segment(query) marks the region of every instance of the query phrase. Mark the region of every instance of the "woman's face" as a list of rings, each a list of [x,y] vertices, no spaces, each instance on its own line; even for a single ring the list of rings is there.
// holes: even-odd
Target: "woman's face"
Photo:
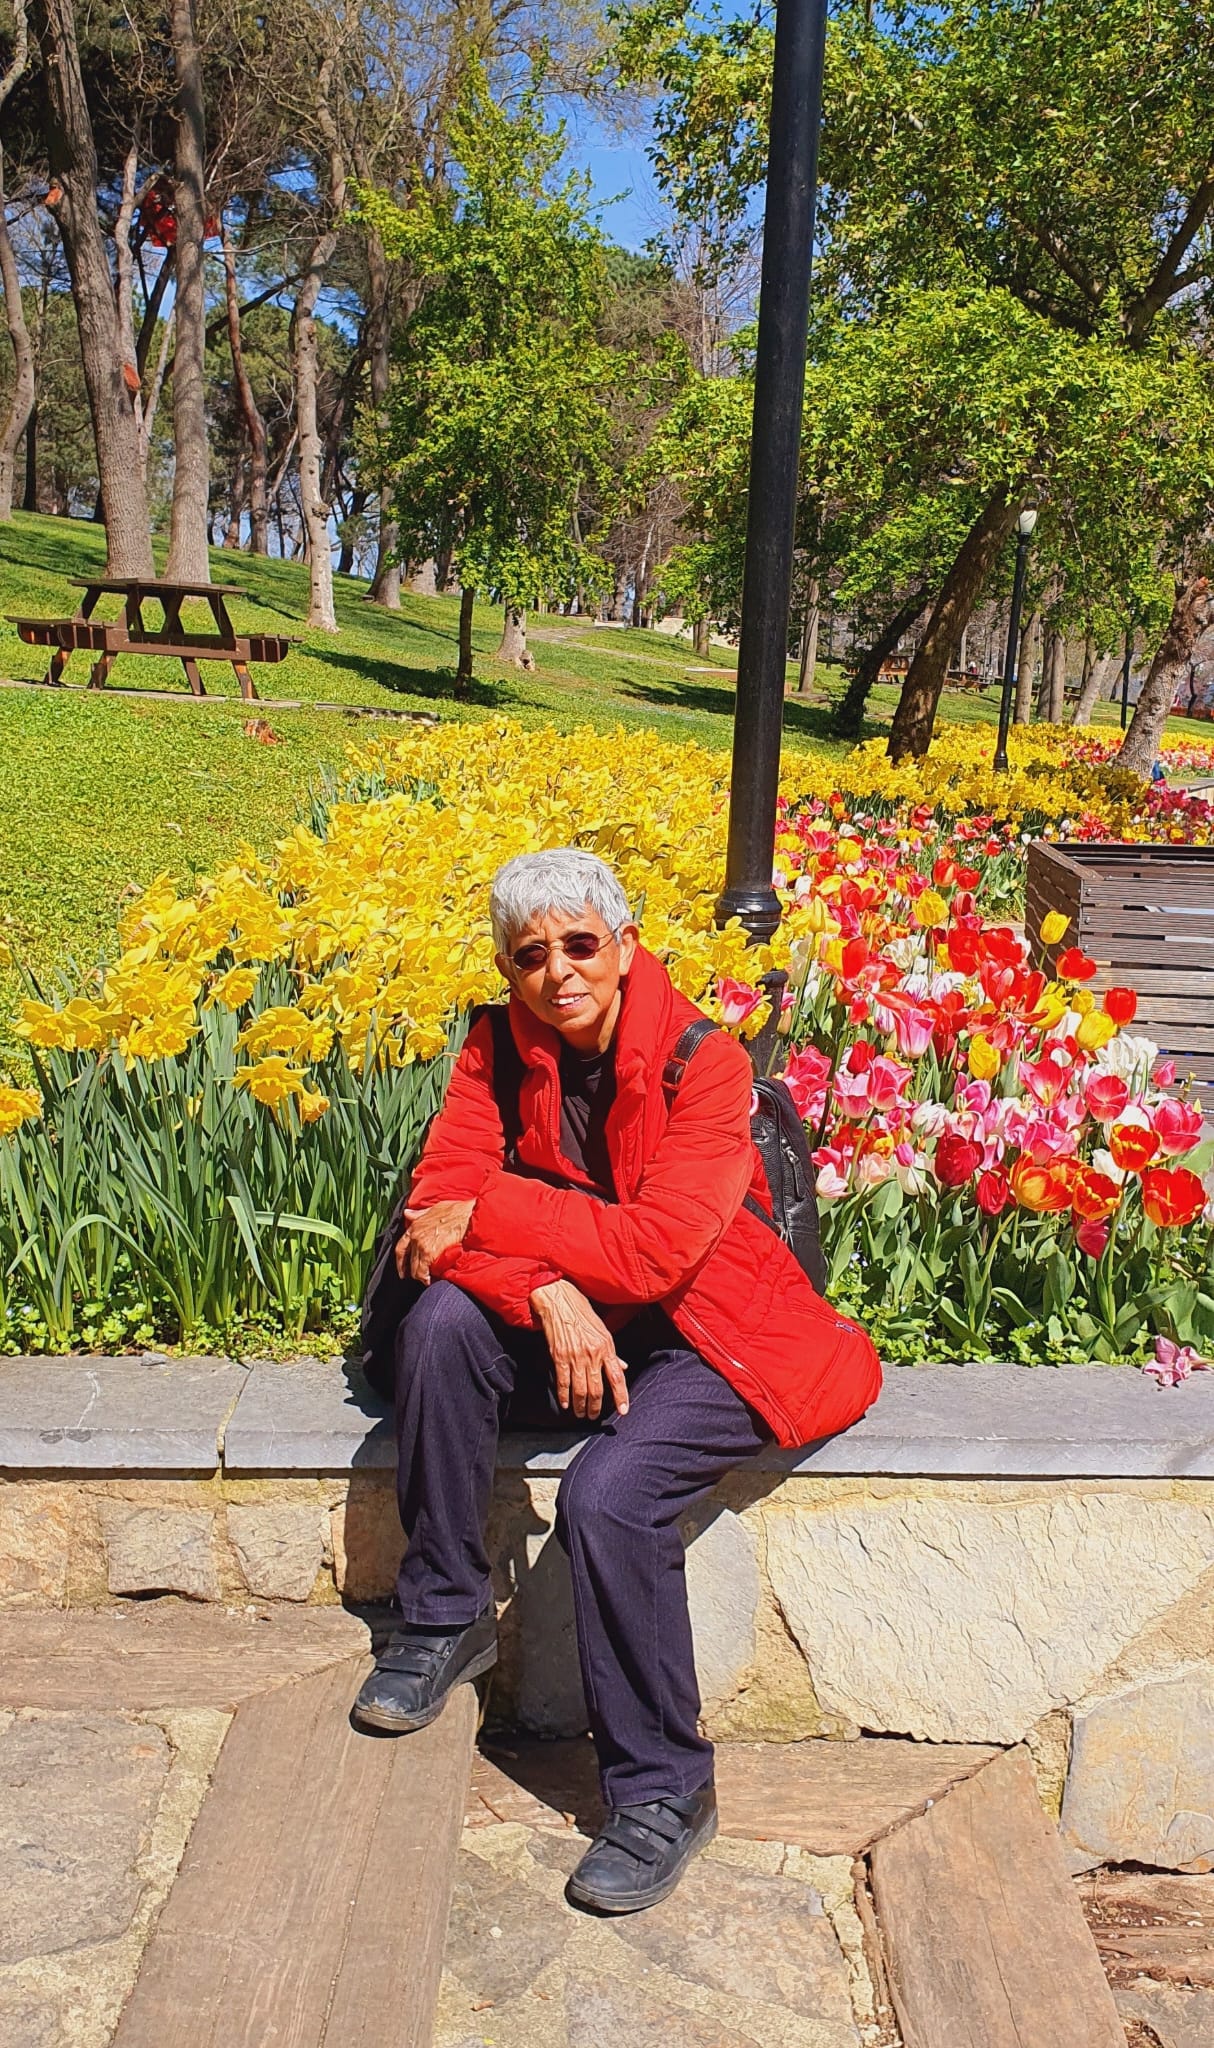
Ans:
[[[574,1050],[588,1054],[606,1049],[614,1032],[621,1004],[620,981],[632,962],[638,939],[637,925],[627,922],[616,936],[589,904],[578,916],[554,911],[538,916],[512,936],[508,953],[497,955],[497,963],[513,992],[540,1021],[553,1027]],[[589,934],[602,943],[590,958],[570,959],[563,950],[564,941]],[[547,948],[544,962],[519,968],[514,959],[528,945]]]

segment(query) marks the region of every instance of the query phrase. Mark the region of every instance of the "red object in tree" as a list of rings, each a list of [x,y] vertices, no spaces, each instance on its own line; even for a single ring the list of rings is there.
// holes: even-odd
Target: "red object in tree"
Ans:
[[[137,219],[144,238],[151,246],[167,249],[174,247],[177,236],[177,222],[173,181],[165,175],[155,179],[144,195],[137,212]],[[218,217],[210,214],[204,222],[204,237],[209,238],[218,233]]]
[[[124,363],[122,367],[122,376],[125,387],[132,397],[138,395],[141,389],[141,382],[138,372],[134,366],[129,363]]]

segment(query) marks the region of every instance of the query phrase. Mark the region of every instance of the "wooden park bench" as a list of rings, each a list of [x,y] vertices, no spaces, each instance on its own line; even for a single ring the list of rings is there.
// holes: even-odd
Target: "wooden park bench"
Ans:
[[[250,664],[283,662],[295,641],[287,635],[236,634],[226,607],[225,597],[247,595],[240,586],[170,582],[158,579],[73,578],[84,591],[79,612],[73,618],[39,619],[9,616],[24,644],[54,648],[44,683],[59,686],[72,652],[86,651],[96,656],[87,687],[103,688],[118,655],[175,656],[181,660],[191,692],[198,697],[206,695],[198,663],[217,659],[231,664],[245,700],[255,700],[258,694],[250,672]],[[182,606],[190,598],[208,603],[217,631],[212,635],[185,628],[181,621]],[[121,620],[100,622],[91,617],[102,595],[119,594],[125,602]],[[164,618],[160,627],[145,625],[142,606],[150,599],[159,604]]]

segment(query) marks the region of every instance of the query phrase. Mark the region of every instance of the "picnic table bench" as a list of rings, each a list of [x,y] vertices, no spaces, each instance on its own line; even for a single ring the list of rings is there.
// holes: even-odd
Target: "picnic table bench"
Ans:
[[[231,664],[246,701],[258,696],[248,664],[284,661],[294,642],[292,636],[235,633],[224,599],[248,594],[238,585],[171,582],[153,578],[78,578],[70,580],[85,591],[78,612],[73,618],[37,619],[8,615],[24,644],[54,648],[44,682],[59,686],[71,654],[79,649],[96,655],[87,687],[102,688],[119,654],[175,656],[181,660],[192,694],[205,695],[198,662],[217,659]],[[217,631],[212,635],[185,628],[181,620],[182,605],[191,598],[207,602]],[[103,595],[116,594],[125,600],[122,619],[98,622],[91,617]],[[159,627],[145,624],[142,607],[150,599],[161,605],[163,620]]]

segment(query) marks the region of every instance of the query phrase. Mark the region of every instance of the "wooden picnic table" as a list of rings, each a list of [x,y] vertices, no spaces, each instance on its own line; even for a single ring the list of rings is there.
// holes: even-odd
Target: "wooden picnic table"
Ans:
[[[82,649],[96,654],[88,688],[103,688],[119,654],[170,655],[180,659],[193,695],[206,695],[197,663],[206,659],[230,662],[246,701],[258,697],[248,665],[252,662],[278,663],[285,659],[293,642],[291,636],[236,633],[224,599],[248,594],[240,586],[210,583],[183,583],[154,578],[75,577],[69,580],[85,592],[76,615],[69,619],[10,618],[24,643],[54,648],[45,681],[49,685],[60,685],[71,653]],[[216,629],[214,636],[184,628],[181,619],[182,604],[191,599],[208,603]],[[122,620],[97,622],[92,615],[104,595],[121,595],[124,605]],[[162,625],[147,625],[142,607],[153,599],[162,609]]]

